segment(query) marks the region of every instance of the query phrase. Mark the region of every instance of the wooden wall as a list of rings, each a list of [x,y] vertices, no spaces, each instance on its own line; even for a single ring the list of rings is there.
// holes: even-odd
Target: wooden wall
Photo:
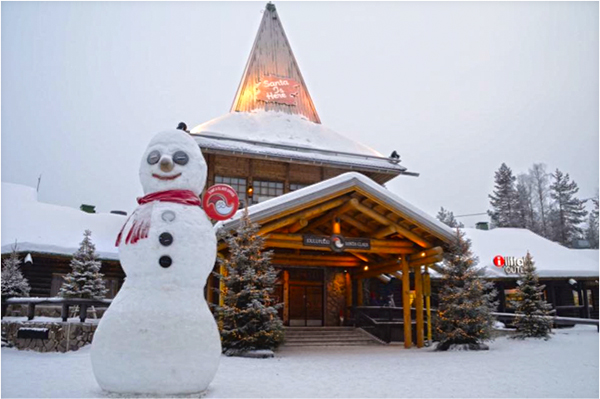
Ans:
[[[229,177],[246,178],[249,184],[254,180],[260,180],[284,182],[284,192],[289,192],[289,184],[299,184],[310,185],[339,175],[351,171],[343,169],[323,166],[301,164],[258,159],[236,156],[230,156],[219,154],[213,154],[203,149],[208,167],[207,188],[215,183],[215,175]],[[369,177],[374,178],[376,177],[367,173],[362,173]]]

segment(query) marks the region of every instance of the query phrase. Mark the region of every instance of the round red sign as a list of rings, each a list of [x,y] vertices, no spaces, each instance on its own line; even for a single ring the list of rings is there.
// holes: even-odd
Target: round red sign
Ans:
[[[495,266],[500,268],[504,266],[505,265],[505,261],[503,257],[498,255],[499,256],[494,257],[493,262]]]
[[[207,215],[211,218],[219,221],[226,220],[232,217],[238,209],[239,203],[238,195],[234,189],[228,185],[222,184],[217,184],[210,187],[205,194],[203,198],[203,208]]]

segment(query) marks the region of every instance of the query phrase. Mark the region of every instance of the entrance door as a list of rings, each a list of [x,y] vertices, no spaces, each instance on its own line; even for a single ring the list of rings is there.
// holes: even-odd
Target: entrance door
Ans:
[[[290,298],[289,310],[290,326],[323,326],[323,287],[316,285],[294,285],[290,284],[290,290],[289,294]]]

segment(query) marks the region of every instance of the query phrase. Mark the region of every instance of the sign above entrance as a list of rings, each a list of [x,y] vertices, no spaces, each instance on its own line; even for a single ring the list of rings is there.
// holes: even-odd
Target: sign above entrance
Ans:
[[[370,239],[366,238],[355,238],[345,237],[341,235],[335,234],[331,236],[303,235],[303,246],[329,247],[336,252],[342,252],[348,249],[370,249],[371,247]]]
[[[298,97],[300,88],[300,83],[293,79],[273,76],[263,76],[261,80],[255,84],[255,99],[259,101],[270,102],[295,106],[296,104],[296,98]]]

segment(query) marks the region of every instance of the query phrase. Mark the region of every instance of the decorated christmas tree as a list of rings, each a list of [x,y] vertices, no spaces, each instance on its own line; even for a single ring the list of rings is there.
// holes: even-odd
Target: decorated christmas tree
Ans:
[[[103,275],[100,273],[101,263],[97,258],[95,251],[95,246],[91,240],[91,231],[85,230],[83,239],[78,250],[74,255],[70,263],[72,268],[72,272],[66,275],[63,283],[58,294],[59,296],[69,298],[75,298],[98,299],[104,298],[107,290],[102,279]]]
[[[517,295],[520,300],[515,302],[517,317],[515,323],[517,334],[513,337],[522,339],[530,337],[549,339],[551,330],[551,320],[548,316],[551,309],[551,305],[547,303],[543,297],[543,291],[545,286],[540,284],[534,263],[529,251],[525,258],[523,269],[523,274],[517,289]]]
[[[250,351],[275,349],[283,341],[283,325],[277,311],[281,304],[276,304],[272,294],[277,277],[277,273],[270,263],[272,252],[263,252],[264,239],[257,235],[260,226],[251,222],[246,208],[239,227],[234,233],[230,233],[224,236],[229,248],[229,256],[224,259],[219,258],[220,264],[225,265],[226,275],[218,276],[224,283],[225,291],[220,294],[224,296],[224,305],[217,308],[221,319],[220,324],[223,350],[226,355],[238,355]]]
[[[21,262],[18,257],[16,243],[9,257],[5,258],[2,263],[1,280],[1,294],[2,300],[13,297],[29,297],[30,287],[28,282],[21,272],[20,267]]]
[[[477,267],[478,260],[471,252],[471,242],[464,237],[464,233],[457,229],[456,239],[444,256],[444,261],[441,270],[442,278],[440,286],[438,311],[435,328],[436,338],[439,342],[435,350],[461,349],[468,350],[489,349],[483,342],[490,339],[494,320],[491,312],[497,307],[493,299],[496,295],[493,285],[482,278],[483,269]]]

